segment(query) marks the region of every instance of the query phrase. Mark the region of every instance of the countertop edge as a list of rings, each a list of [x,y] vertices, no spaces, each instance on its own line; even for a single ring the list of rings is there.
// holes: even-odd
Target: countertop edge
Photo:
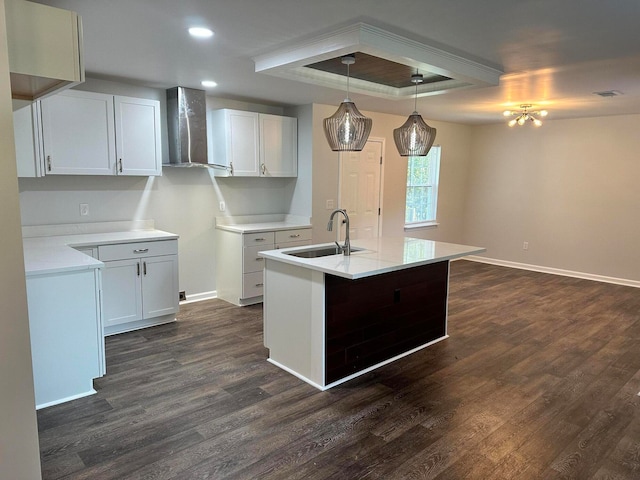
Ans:
[[[361,263],[371,261],[371,268],[351,273],[329,267],[320,263],[324,257],[312,259],[302,258],[286,254],[291,251],[308,249],[309,246],[259,252],[259,255],[267,259],[272,260],[337,276],[352,280],[406,269],[459,258],[485,252],[487,248],[453,244],[447,244],[447,242],[433,242],[442,245],[455,245],[459,247],[468,247],[465,251],[434,257],[400,263],[378,258],[377,252],[367,248],[355,240],[351,246],[365,248],[363,251],[352,253],[351,257],[346,258],[356,259]],[[316,246],[332,246],[333,244],[327,243]]]
[[[23,245],[25,268],[25,274],[26,278],[83,270],[104,268],[104,262],[76,250],[76,248],[128,243],[170,240],[178,239],[179,235],[169,232],[153,229],[95,233],[87,233],[51,236],[29,237],[23,238]]]

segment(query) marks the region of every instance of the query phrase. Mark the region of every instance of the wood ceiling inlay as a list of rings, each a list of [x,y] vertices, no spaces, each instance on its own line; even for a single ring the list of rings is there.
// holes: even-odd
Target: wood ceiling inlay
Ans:
[[[397,88],[409,87],[414,85],[411,81],[411,76],[416,73],[416,69],[412,67],[360,52],[355,52],[356,63],[349,66],[349,71],[350,77],[374,83]],[[306,67],[330,73],[341,75],[346,77],[347,73],[347,67],[341,61],[342,56],[307,65]],[[432,73],[427,71],[417,71],[424,76],[423,83],[435,83],[450,80],[450,78]]]

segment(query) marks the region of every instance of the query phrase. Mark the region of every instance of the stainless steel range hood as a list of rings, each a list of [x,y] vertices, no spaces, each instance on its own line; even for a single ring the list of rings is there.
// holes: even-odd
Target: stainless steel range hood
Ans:
[[[208,163],[206,113],[206,96],[204,91],[182,87],[174,87],[166,91],[167,97],[167,108],[170,163],[163,166],[180,167],[217,167]]]

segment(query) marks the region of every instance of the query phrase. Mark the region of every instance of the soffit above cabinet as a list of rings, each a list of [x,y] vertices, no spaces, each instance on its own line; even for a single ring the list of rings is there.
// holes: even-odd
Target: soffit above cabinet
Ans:
[[[350,68],[350,91],[391,99],[404,99],[412,97],[416,91],[410,75],[417,72],[424,74],[424,83],[418,86],[418,96],[439,94],[453,89],[492,86],[498,85],[500,76],[503,72],[493,67],[445,50],[363,23],[357,23],[331,32],[285,45],[277,50],[254,57],[255,71],[312,84],[345,90],[347,69],[341,62],[341,56],[355,53],[356,61]]]

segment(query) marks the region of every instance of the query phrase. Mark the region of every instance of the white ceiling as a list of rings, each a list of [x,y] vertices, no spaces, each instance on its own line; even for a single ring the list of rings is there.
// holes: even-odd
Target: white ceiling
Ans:
[[[418,109],[425,118],[474,124],[503,122],[502,111],[525,103],[549,110],[549,119],[640,113],[640,0],[393,0],[37,0],[42,3],[77,11],[83,18],[86,72],[90,75],[123,80],[166,89],[178,85],[200,89],[202,79],[216,80],[218,87],[209,90],[209,95],[276,105],[292,105],[312,103],[339,104],[344,98],[344,91],[279,78],[256,72],[253,58],[344,25],[363,22],[477,61],[505,72],[499,86],[451,91],[445,94],[419,98]],[[413,100],[391,100],[358,93],[351,95],[359,109],[407,115],[413,110]],[[216,32],[210,40],[194,40],[185,30],[192,25],[207,26]],[[625,95],[611,98],[597,97],[592,92],[617,89]]]

